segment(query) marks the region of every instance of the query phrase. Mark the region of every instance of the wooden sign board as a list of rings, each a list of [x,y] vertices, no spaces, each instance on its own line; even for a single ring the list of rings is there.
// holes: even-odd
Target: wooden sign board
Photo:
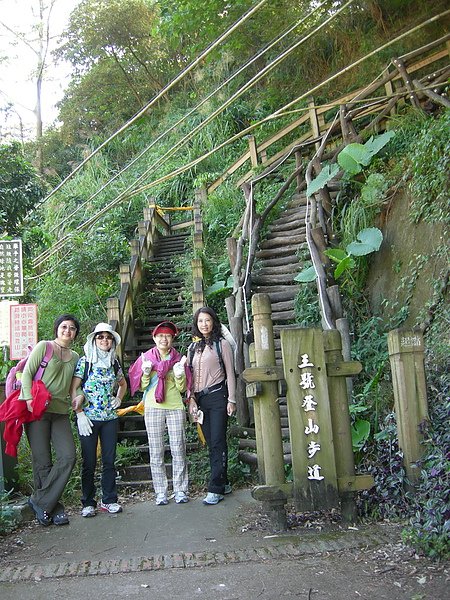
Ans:
[[[284,372],[287,388],[287,400],[294,486],[293,496],[297,510],[318,510],[339,507],[339,501],[327,380],[327,371],[322,333],[321,329],[290,328],[281,331],[281,343]]]

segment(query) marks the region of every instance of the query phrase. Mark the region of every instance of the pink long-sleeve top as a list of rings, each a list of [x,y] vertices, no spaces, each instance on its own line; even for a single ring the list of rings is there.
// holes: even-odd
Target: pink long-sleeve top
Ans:
[[[235,403],[236,387],[236,379],[234,369],[233,352],[231,346],[225,339],[220,339],[221,345],[222,357],[226,372],[225,374],[221,367],[219,358],[214,345],[211,347],[206,345],[202,353],[194,352],[192,359],[192,369],[193,373],[192,382],[192,392],[199,392],[208,387],[213,387],[225,379],[227,380],[228,398],[229,402]]]

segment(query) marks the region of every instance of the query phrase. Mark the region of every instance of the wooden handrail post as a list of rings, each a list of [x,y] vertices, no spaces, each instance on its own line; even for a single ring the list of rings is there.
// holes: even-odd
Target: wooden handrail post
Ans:
[[[407,329],[397,329],[388,332],[388,348],[392,374],[395,407],[399,444],[404,456],[404,465],[409,481],[414,485],[418,482],[420,475],[420,467],[416,466],[416,462],[422,457],[425,448],[421,443],[423,437],[421,430],[423,423],[429,420],[424,361],[424,355],[423,336],[421,332]]]
[[[250,157],[252,168],[258,166],[258,155],[256,141],[255,136],[251,135],[248,138]]]
[[[255,495],[256,498],[264,502],[273,525],[278,529],[287,529],[286,514],[284,508],[287,498],[280,488],[285,482],[284,462],[281,429],[280,412],[278,402],[278,385],[277,380],[262,380],[261,385],[261,393],[254,397],[256,440],[261,444],[263,439],[263,465],[258,464],[259,469],[264,468],[265,493]],[[270,297],[266,294],[255,294],[252,298],[252,309],[254,329],[256,367],[263,367],[270,371],[270,367],[276,367]]]
[[[262,385],[262,394],[254,400],[260,404],[261,416],[261,425],[264,436],[264,463],[264,477],[266,485],[276,485],[285,481],[279,405],[277,401],[278,397],[278,386],[276,381],[265,381]],[[265,367],[276,366],[270,298],[267,294],[255,294],[252,298],[252,308],[255,342],[255,358],[257,367]]]
[[[328,377],[328,386],[336,468],[336,473],[338,480],[345,477],[351,480],[355,475],[355,470],[351,431],[350,415],[348,405],[346,377],[344,375]],[[343,363],[341,336],[339,330],[328,330],[323,332],[324,346],[327,367],[331,365],[338,365]],[[353,491],[339,491],[342,516],[345,521],[350,522],[355,521],[357,513],[355,499]]]
[[[119,335],[123,338],[119,298],[115,297],[109,297],[107,300],[107,316],[108,322]],[[116,348],[116,353],[118,357],[121,362],[123,361],[123,339],[122,340],[122,344]]]

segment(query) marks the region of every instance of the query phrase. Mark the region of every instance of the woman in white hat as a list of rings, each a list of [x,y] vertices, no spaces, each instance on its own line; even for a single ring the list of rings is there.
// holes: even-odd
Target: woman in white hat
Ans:
[[[83,508],[80,514],[84,517],[95,517],[97,507],[95,482],[94,478],[97,459],[97,445],[100,438],[102,463],[102,475],[101,479],[102,495],[99,509],[111,513],[122,513],[122,508],[118,503],[115,462],[118,426],[118,417],[116,410],[120,406],[127,389],[127,384],[121,367],[116,357],[116,349],[122,340],[108,323],[99,323],[88,336],[84,349],[85,355],[79,359],[72,382],[71,393],[73,407],[76,414],[82,454],[82,500]]]

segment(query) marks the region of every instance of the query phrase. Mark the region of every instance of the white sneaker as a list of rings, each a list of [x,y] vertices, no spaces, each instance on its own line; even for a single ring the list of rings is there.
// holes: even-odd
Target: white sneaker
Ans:
[[[177,492],[175,492],[175,501],[177,504],[182,503],[187,503],[189,500],[185,492],[181,491]]]
[[[93,517],[96,515],[96,510],[94,506],[85,506],[81,511],[81,516],[86,518]]]
[[[224,494],[226,495],[232,493],[232,486],[230,484],[226,484],[224,490]]]
[[[117,503],[112,503],[106,504],[102,502],[101,502],[100,506],[101,510],[105,511],[109,513],[114,514],[122,512],[122,507]]]
[[[213,492],[208,492],[207,496],[202,500],[203,504],[208,505],[213,505],[217,504],[225,498],[222,494],[212,493]]]
[[[156,505],[166,505],[168,504],[168,500],[166,494],[162,493],[160,493],[156,495]]]

